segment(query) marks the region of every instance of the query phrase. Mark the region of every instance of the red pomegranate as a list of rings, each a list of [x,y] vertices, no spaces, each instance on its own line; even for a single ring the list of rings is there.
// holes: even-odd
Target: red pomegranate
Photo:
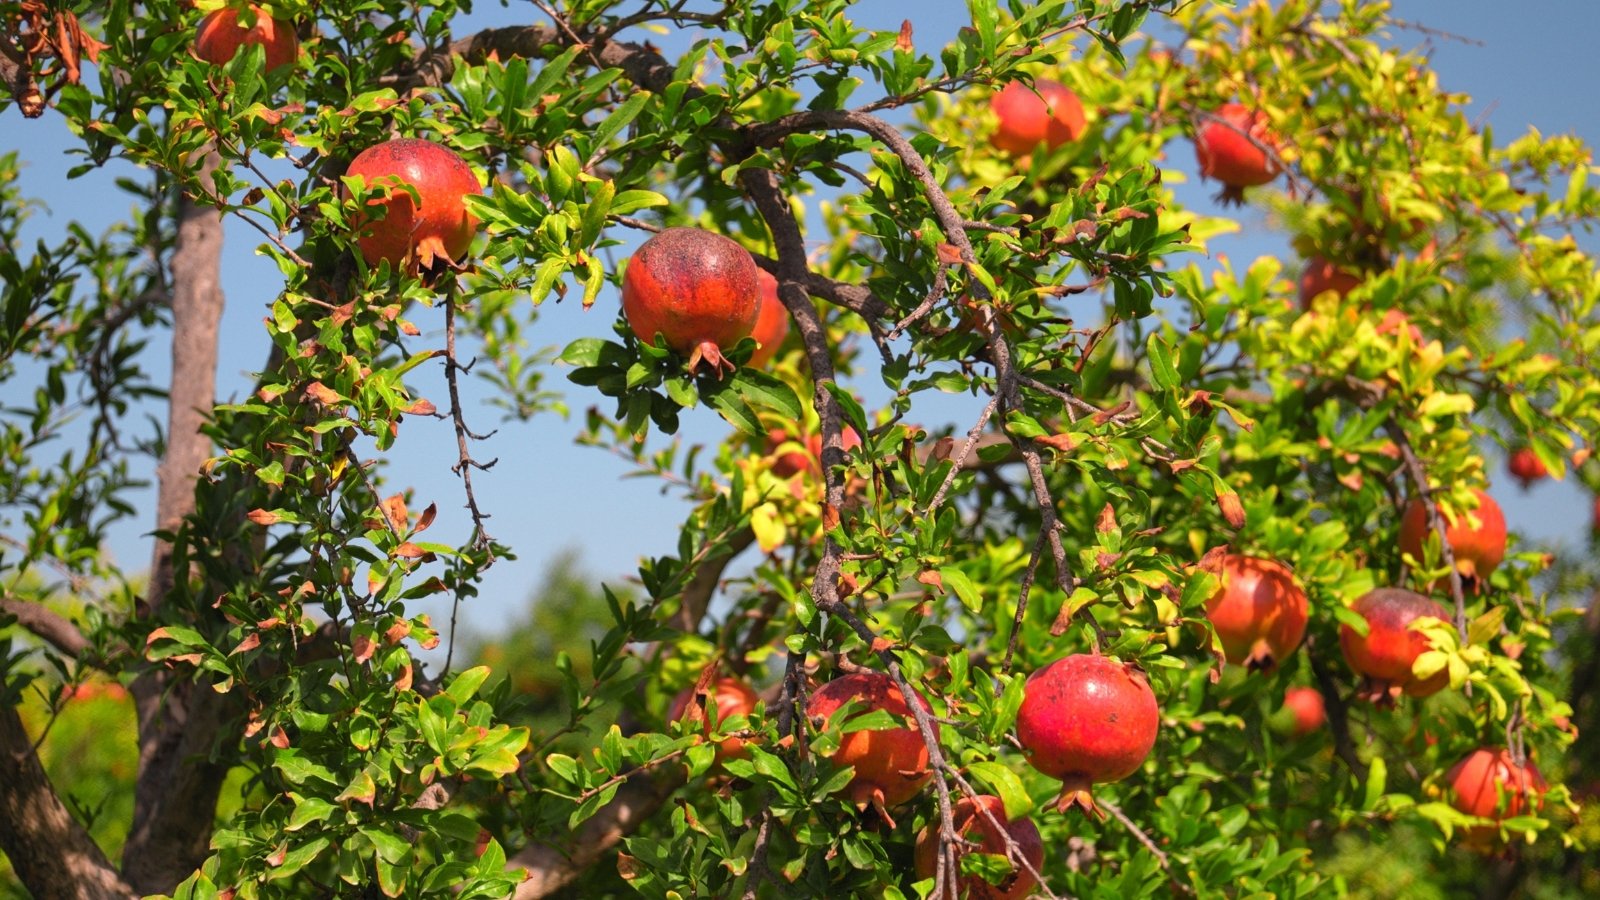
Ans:
[[[1265,117],[1240,104],[1230,103],[1223,106],[1212,115],[1204,118],[1197,129],[1195,140],[1196,151],[1202,177],[1217,180],[1225,186],[1218,199],[1225,203],[1242,203],[1244,188],[1266,184],[1274,180],[1281,171],[1278,165],[1262,147],[1277,149],[1277,138],[1267,129]]]
[[[953,807],[952,817],[957,833],[980,844],[975,852],[1008,856],[1005,834],[1017,845],[1022,856],[1035,871],[1042,869],[1044,856],[1041,835],[1031,819],[1008,820],[1002,799],[991,795],[977,795],[975,799],[962,797]],[[970,900],[1023,900],[1030,895],[1037,880],[1027,868],[1012,861],[1013,870],[998,883],[991,883],[976,875],[961,877],[958,889]],[[933,821],[919,833],[914,850],[914,867],[918,879],[935,877],[938,857],[938,821]],[[999,829],[984,811],[992,815]]]
[[[1482,490],[1474,489],[1478,504],[1475,510],[1458,512],[1450,511],[1441,503],[1440,510],[1446,521],[1446,538],[1454,556],[1456,568],[1464,578],[1486,580],[1504,558],[1507,546],[1507,533],[1505,519],[1496,501]],[[1399,548],[1420,561],[1429,529],[1425,506],[1418,497],[1409,502],[1402,517],[1399,539]],[[1476,526],[1469,517],[1477,520]]]
[[[440,144],[424,139],[404,138],[386,141],[365,149],[351,161],[347,174],[362,176],[368,189],[385,186],[390,189],[389,196],[369,199],[368,207],[384,206],[387,212],[381,220],[359,224],[358,248],[369,266],[388,259],[392,266],[413,265],[431,269],[436,259],[457,260],[465,256],[479,225],[467,210],[464,197],[482,191],[477,176],[460,156]],[[404,185],[416,190],[416,201]]]
[[[1092,798],[1092,784],[1120,781],[1138,769],[1153,748],[1159,725],[1159,705],[1145,678],[1137,668],[1097,654],[1074,654],[1056,661],[1030,675],[1016,721],[1017,736],[1030,763],[1041,772],[1064,783],[1056,806],[1062,812],[1075,805],[1103,817]]]
[[[1228,554],[1222,557],[1217,574],[1223,583],[1207,603],[1207,614],[1222,644],[1227,661],[1254,671],[1273,671],[1278,663],[1297,648],[1305,632],[1308,616],[1306,595],[1287,568],[1276,561],[1237,554]]]
[[[1379,588],[1362,595],[1350,607],[1366,620],[1370,630],[1364,637],[1347,624],[1340,626],[1340,644],[1349,666],[1365,679],[1359,696],[1383,707],[1391,707],[1402,692],[1415,697],[1431,696],[1449,683],[1448,671],[1443,670],[1420,682],[1411,673],[1416,657],[1431,648],[1424,635],[1409,626],[1425,616],[1447,621],[1446,609],[1434,601],[1410,591],[1394,588]]]
[[[1548,477],[1549,473],[1547,467],[1529,447],[1520,447],[1512,452],[1508,459],[1508,469],[1513,477],[1518,480],[1523,490],[1527,490],[1533,483]]]
[[[760,301],[759,270],[747,251],[732,239],[698,228],[676,227],[663,230],[644,243],[632,256],[624,276],[622,294],[624,312],[631,328],[641,340],[652,343],[659,332],[671,349],[689,357],[688,368],[692,374],[703,360],[717,373],[736,369],[721,353],[751,333],[757,321]]]
[[[667,712],[667,721],[682,721],[688,719],[699,719],[704,722],[703,731],[709,737],[714,731],[710,710],[714,706],[717,723],[735,715],[749,716],[755,709],[759,699],[755,691],[740,678],[725,676],[716,679],[709,687],[707,694],[714,704],[707,704],[702,698],[697,698],[694,685],[689,686],[675,696]],[[718,761],[730,758],[740,758],[746,755],[744,739],[728,738],[718,744],[716,755]]]
[[[1325,702],[1321,692],[1314,688],[1305,686],[1294,686],[1285,691],[1283,706],[1290,711],[1293,717],[1293,733],[1299,738],[1321,729],[1326,723]]]
[[[766,450],[767,455],[775,455],[783,444],[792,441],[804,444],[806,450],[792,449],[777,456],[771,467],[773,474],[780,478],[789,478],[803,471],[816,475],[820,474],[820,459],[822,448],[822,436],[814,432],[803,440],[791,436],[783,429],[774,428],[768,431]],[[860,437],[852,426],[845,425],[841,435],[841,448],[847,452],[861,445]]]
[[[855,701],[857,714],[881,710],[903,718],[906,727],[855,731],[842,735],[839,747],[830,758],[836,767],[854,766],[854,775],[845,789],[853,802],[862,808],[872,806],[892,825],[887,809],[906,802],[917,794],[930,778],[929,752],[902,692],[888,675],[879,673],[854,673],[839,677],[823,685],[811,695],[807,708],[807,715],[814,720],[825,719],[848,702]],[[930,709],[925,699],[918,694],[915,699],[926,710]],[[936,737],[940,727],[934,722]]]
[[[1302,309],[1310,309],[1315,298],[1328,291],[1332,291],[1342,298],[1362,283],[1362,279],[1338,267],[1324,257],[1316,256],[1308,260],[1299,280],[1299,301]]]
[[[1032,88],[1020,82],[1012,82],[990,97],[990,105],[998,120],[998,125],[990,140],[995,147],[1009,154],[1020,155],[1031,152],[1042,142],[1048,151],[1075,140],[1085,131],[1086,121],[1082,103],[1074,92],[1056,81],[1035,78]]]
[[[757,319],[751,334],[758,346],[747,364],[752,367],[765,367],[774,357],[790,329],[790,318],[786,308],[777,295],[777,280],[764,270],[758,270],[758,279],[760,283],[760,300]]]
[[[1448,772],[1445,778],[1452,806],[1460,812],[1497,822],[1526,814],[1541,807],[1547,785],[1536,765],[1530,760],[1519,767],[1506,748],[1480,748],[1467,755]],[[1464,828],[1464,838],[1467,846],[1486,851],[1498,843],[1498,826],[1485,824]]]
[[[291,22],[271,17],[258,5],[250,4],[249,8],[254,17],[254,25],[247,26],[240,22],[240,9],[224,8],[208,14],[199,22],[193,53],[200,59],[218,66],[229,64],[242,46],[258,45],[264,48],[266,70],[270,71],[294,63],[298,57],[298,38]]]
[[[1592,531],[1600,532],[1600,496],[1597,496],[1594,501],[1591,526]]]

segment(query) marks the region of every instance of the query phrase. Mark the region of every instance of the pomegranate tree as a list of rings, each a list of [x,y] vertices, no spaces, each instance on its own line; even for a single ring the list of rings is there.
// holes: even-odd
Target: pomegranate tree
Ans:
[[[1016,721],[1017,736],[1031,765],[1041,772],[1063,782],[1056,808],[1063,812],[1075,805],[1103,817],[1093,800],[1092,784],[1118,781],[1138,770],[1154,746],[1160,719],[1158,703],[1144,675],[1135,667],[1098,654],[1073,654],[1035,671],[1028,679]]]
[[[1510,473],[1525,491],[1534,483],[1549,476],[1549,472],[1546,466],[1529,447],[1520,447],[1513,451],[1508,458],[1507,466]]]
[[[715,730],[711,711],[715,709],[715,722],[719,723],[735,715],[751,715],[760,699],[747,682],[735,677],[725,676],[717,678],[704,692],[697,692],[696,685],[689,686],[674,697],[667,712],[667,721],[703,721],[703,731],[709,738]],[[718,761],[730,758],[739,758],[745,755],[744,739],[729,737],[718,743],[716,755]]]
[[[1288,689],[1284,696],[1283,707],[1289,710],[1292,716],[1292,729],[1295,736],[1302,737],[1321,729],[1326,723],[1326,713],[1324,696],[1316,688],[1305,686],[1296,686]]]
[[[1271,671],[1298,646],[1304,634],[1308,619],[1306,594],[1286,567],[1276,561],[1237,554],[1223,555],[1216,572],[1222,583],[1207,603],[1207,616],[1221,641],[1227,661],[1254,671]]]
[[[1085,131],[1086,120],[1082,103],[1075,93],[1058,82],[1043,78],[1035,79],[1031,88],[1021,82],[1012,82],[990,97],[990,106],[999,121],[990,139],[995,147],[1009,154],[1020,155],[1031,152],[1042,143],[1048,151],[1075,140]]]
[[[1277,140],[1268,129],[1263,115],[1240,104],[1230,102],[1203,119],[1196,132],[1195,147],[1202,177],[1220,181],[1224,187],[1218,197],[1225,205],[1243,202],[1243,188],[1268,184],[1282,171],[1275,159]]]
[[[790,329],[790,318],[787,310],[778,296],[776,279],[764,270],[758,270],[758,279],[760,283],[760,299],[757,318],[751,334],[758,346],[747,364],[752,367],[764,367],[773,359]]]
[[[912,711],[901,691],[890,676],[880,673],[852,673],[837,678],[823,685],[811,695],[807,707],[807,715],[814,720],[824,720],[847,703],[854,701],[856,715],[883,710],[906,721],[903,727],[854,731],[841,735],[839,748],[829,757],[836,767],[854,767],[854,774],[844,790],[859,808],[871,806],[893,826],[887,809],[907,802],[919,792],[931,777],[928,748],[915,722]],[[926,710],[930,709],[925,699],[916,694],[916,701]],[[936,721],[934,727],[936,737],[939,729]]]
[[[736,369],[722,354],[751,333],[757,321],[760,302],[759,270],[747,251],[732,239],[698,228],[678,227],[665,229],[645,242],[631,257],[622,283],[623,310],[631,328],[642,341],[653,342],[659,333],[668,347],[688,357],[688,369],[692,374],[703,361],[716,373]]]
[[[1362,595],[1350,607],[1367,622],[1369,632],[1363,636],[1348,624],[1340,625],[1340,644],[1349,666],[1365,680],[1357,696],[1390,708],[1401,693],[1416,697],[1426,697],[1442,689],[1448,682],[1448,672],[1443,670],[1421,681],[1413,676],[1413,664],[1419,655],[1431,648],[1427,638],[1412,626],[1427,616],[1445,621],[1447,614],[1440,604],[1414,592],[1396,588],[1379,588]]]
[[[243,46],[263,46],[266,70],[270,71],[295,63],[300,47],[292,22],[271,17],[257,4],[247,6],[254,22],[246,26],[240,9],[229,7],[217,10],[205,16],[197,28],[194,50],[196,57],[218,66],[228,64]]]
[[[1332,291],[1342,298],[1362,283],[1361,278],[1337,266],[1322,256],[1314,256],[1308,260],[1298,282],[1299,300],[1302,309],[1309,309],[1315,298],[1328,291]]]
[[[1474,510],[1453,511],[1440,504],[1439,511],[1446,521],[1446,539],[1454,556],[1456,569],[1464,578],[1484,580],[1498,567],[1506,554],[1507,534],[1505,519],[1496,501],[1481,489],[1473,489],[1478,504]],[[1422,550],[1430,530],[1424,505],[1419,497],[1409,502],[1402,518],[1399,540],[1399,549],[1420,561],[1423,556]]]
[[[1009,820],[1001,798],[991,795],[960,798],[951,811],[956,833],[979,844],[975,852],[1008,857],[1007,835],[1034,872],[1043,868],[1044,850],[1039,830],[1029,818]],[[1021,900],[1030,896],[1037,880],[1027,868],[1012,860],[1012,871],[995,884],[975,875],[960,878],[958,890],[971,900]],[[918,834],[914,852],[914,867],[918,879],[934,877],[938,862],[939,822],[934,820]]]
[[[448,148],[427,139],[401,138],[375,144],[354,157],[346,174],[362,177],[368,189],[386,187],[389,195],[369,198],[368,207],[385,207],[383,218],[358,224],[358,247],[367,264],[375,266],[385,259],[393,266],[432,268],[437,259],[456,261],[465,256],[478,227],[476,219],[467,211],[465,196],[481,192],[479,180],[465,160]]]
[[[1497,822],[1525,814],[1541,806],[1547,786],[1541,773],[1531,760],[1520,766],[1506,748],[1478,748],[1458,762],[1444,777],[1451,805],[1460,812]],[[1464,835],[1467,845],[1479,849],[1490,849],[1498,840],[1498,826],[1485,824],[1467,827]]]

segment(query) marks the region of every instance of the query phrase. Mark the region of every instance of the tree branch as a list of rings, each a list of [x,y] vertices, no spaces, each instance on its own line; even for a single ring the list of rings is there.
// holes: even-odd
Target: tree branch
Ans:
[[[50,609],[41,602],[21,599],[7,594],[0,597],[0,613],[15,615],[22,627],[48,643],[64,655],[82,663],[83,652],[91,646],[74,623]]]

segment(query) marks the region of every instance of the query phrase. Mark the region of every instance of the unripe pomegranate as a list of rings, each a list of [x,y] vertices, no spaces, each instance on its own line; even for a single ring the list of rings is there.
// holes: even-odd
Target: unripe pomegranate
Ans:
[[[764,367],[773,359],[790,329],[790,318],[786,308],[778,296],[776,279],[764,270],[758,270],[758,278],[760,285],[760,300],[756,322],[751,333],[758,346],[747,364],[752,367]]]
[[[1517,480],[1525,491],[1535,482],[1548,477],[1549,473],[1547,467],[1529,447],[1522,447],[1513,451],[1508,458],[1508,469],[1513,477]]]
[[[1326,723],[1325,701],[1321,693],[1315,688],[1304,686],[1294,686],[1285,691],[1283,706],[1291,712],[1293,719],[1293,732],[1295,736],[1302,737],[1321,729]]]
[[[1416,680],[1411,670],[1417,657],[1431,648],[1425,635],[1409,627],[1420,618],[1429,617],[1446,620],[1447,614],[1441,604],[1413,592],[1395,588],[1379,588],[1362,595],[1350,607],[1365,619],[1370,629],[1364,637],[1348,625],[1340,625],[1340,644],[1349,666],[1365,679],[1360,696],[1381,706],[1391,707],[1402,692],[1415,697],[1426,697],[1442,689],[1449,681],[1448,671],[1443,670],[1423,681]]]
[[[1305,632],[1308,616],[1306,595],[1287,568],[1276,561],[1237,554],[1224,555],[1216,573],[1223,583],[1207,603],[1207,614],[1222,644],[1227,661],[1254,671],[1271,671],[1298,646]]]
[[[1302,309],[1310,309],[1315,298],[1328,291],[1332,291],[1342,298],[1361,284],[1363,279],[1338,267],[1324,257],[1316,256],[1308,259],[1299,281],[1299,299]]]
[[[1073,654],[1041,668],[1028,677],[1016,722],[1017,736],[1030,763],[1041,772],[1064,783],[1056,806],[1062,812],[1075,805],[1103,817],[1092,799],[1092,784],[1120,781],[1138,769],[1153,748],[1159,725],[1159,706],[1143,674],[1133,666],[1096,654]]]
[[[667,346],[688,357],[688,369],[692,374],[703,360],[717,373],[736,369],[721,353],[751,334],[757,320],[760,301],[759,270],[747,251],[732,239],[698,228],[676,227],[663,230],[644,243],[631,258],[622,285],[623,310],[631,328],[642,341],[653,342],[658,332],[664,336]]]
[[[1017,845],[1022,856],[1036,872],[1042,868],[1044,853],[1040,832],[1030,819],[1008,820],[1002,800],[994,795],[978,795],[974,798],[962,797],[952,809],[952,819],[957,833],[980,844],[976,852],[1008,856],[1005,834]],[[961,877],[958,888],[969,900],[1022,900],[1030,895],[1037,880],[1027,868],[1012,861],[1013,871],[997,884],[991,883],[976,875]],[[938,860],[939,826],[935,820],[918,834],[914,852],[914,867],[918,879],[934,877]],[[999,824],[999,828],[983,813],[986,809]]]
[[[1012,82],[990,97],[990,105],[998,120],[998,125],[990,140],[995,147],[1009,154],[1020,155],[1031,152],[1042,142],[1049,151],[1077,139],[1085,130],[1086,120],[1082,103],[1075,93],[1058,82],[1041,78],[1034,80],[1033,89],[1020,82]]]
[[[748,716],[754,711],[759,699],[755,691],[743,680],[728,675],[716,679],[709,687],[708,694],[714,705],[716,722],[720,723],[732,716],[740,715]],[[714,731],[708,705],[696,697],[695,686],[691,685],[675,696],[667,712],[667,721],[703,720],[703,731],[709,737]],[[744,739],[728,738],[718,744],[716,755],[718,761],[730,758],[740,758],[746,755]]]
[[[839,677],[823,685],[811,695],[806,712],[813,719],[825,719],[848,702],[855,701],[858,714],[882,709],[905,720],[905,727],[856,731],[842,735],[839,747],[830,758],[835,766],[854,766],[854,775],[845,789],[860,809],[871,805],[892,825],[887,809],[906,802],[917,794],[931,777],[928,749],[916,724],[911,709],[899,688],[890,676],[880,673],[854,673]],[[926,710],[930,708],[924,698],[916,694],[916,701]],[[936,721],[933,725],[936,738],[940,728]]]
[[[465,256],[479,224],[467,210],[464,197],[482,192],[479,180],[465,161],[452,150],[427,139],[405,138],[386,141],[365,149],[352,160],[346,174],[363,176],[367,188],[389,187],[388,197],[372,197],[368,207],[384,206],[387,212],[381,220],[358,224],[357,245],[369,266],[386,259],[395,267],[415,264],[425,269],[433,267],[436,258],[455,261]],[[404,186],[410,186],[417,194],[415,202]]]
[[[1267,128],[1264,116],[1237,103],[1223,105],[1210,117],[1205,117],[1197,129],[1195,140],[1196,151],[1202,177],[1214,179],[1225,185],[1218,199],[1225,203],[1242,203],[1244,188],[1268,184],[1282,171],[1263,146],[1277,149],[1277,139]]]
[[[1467,755],[1448,772],[1445,779],[1452,807],[1465,814],[1498,821],[1523,815],[1542,806],[1547,785],[1536,765],[1530,760],[1519,767],[1506,748],[1480,748]],[[1464,837],[1468,846],[1478,849],[1490,849],[1498,840],[1498,828],[1494,825],[1477,825],[1465,829]]]
[[[804,470],[818,476],[821,472],[820,459],[822,448],[822,436],[816,432],[802,439],[793,437],[785,430],[775,428],[768,431],[766,453],[770,455],[775,453],[783,444],[792,440],[803,443],[807,450],[791,450],[777,457],[770,468],[773,474],[780,478],[790,478]],[[845,425],[841,434],[841,448],[847,452],[861,445],[860,437],[852,426]]]
[[[1441,506],[1440,511],[1446,522],[1446,539],[1453,553],[1456,568],[1464,578],[1486,579],[1503,560],[1507,545],[1507,532],[1504,517],[1496,501],[1482,490],[1473,489],[1479,504],[1475,510],[1452,513]],[[1424,505],[1420,498],[1415,498],[1407,505],[1402,519],[1399,538],[1399,549],[1417,559],[1422,559],[1422,549],[1430,530]],[[1476,526],[1468,519],[1469,514],[1478,521]]]
[[[247,27],[240,22],[240,10],[233,8],[223,8],[206,15],[197,28],[194,53],[200,59],[221,67],[230,62],[243,46],[258,45],[264,47],[265,67],[267,72],[294,63],[298,57],[298,38],[291,22],[270,17],[260,6],[251,4],[250,8],[255,16],[254,25]]]

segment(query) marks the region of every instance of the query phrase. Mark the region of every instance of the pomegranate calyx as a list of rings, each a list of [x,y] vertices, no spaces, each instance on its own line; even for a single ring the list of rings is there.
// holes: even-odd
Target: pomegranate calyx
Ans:
[[[719,379],[736,371],[738,367],[722,355],[721,348],[713,341],[703,341],[695,346],[688,360],[687,369],[691,375],[696,374],[699,365],[703,362],[711,366],[712,374]]]
[[[1064,814],[1074,807],[1079,807],[1103,822],[1107,815],[1094,801],[1092,793],[1092,783],[1087,777],[1080,775],[1067,775],[1062,782],[1062,789],[1054,806],[1056,811]]]

